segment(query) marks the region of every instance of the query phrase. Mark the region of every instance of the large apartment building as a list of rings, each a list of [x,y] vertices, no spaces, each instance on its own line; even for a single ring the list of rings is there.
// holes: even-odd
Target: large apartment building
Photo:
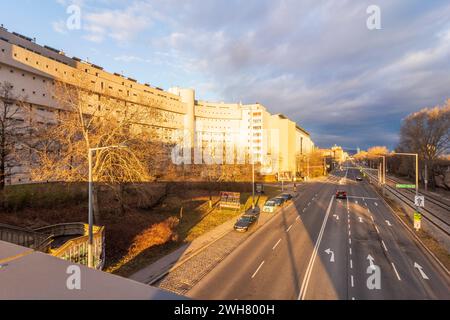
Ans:
[[[156,109],[159,116],[154,119],[142,119],[142,126],[150,126],[157,132],[159,137],[167,141],[179,142],[180,132],[183,137],[183,145],[190,148],[202,150],[206,145],[224,143],[238,154],[244,153],[244,161],[253,161],[261,164],[261,174],[287,173],[293,177],[297,175],[299,156],[306,155],[315,149],[310,134],[285,116],[280,114],[271,115],[263,105],[258,103],[247,105],[239,103],[215,103],[197,100],[193,89],[172,88],[167,91],[145,84],[139,83],[135,80],[116,73],[109,73],[101,67],[75,57],[69,58],[65,53],[50,47],[37,44],[35,40],[0,27],[0,82],[7,81],[11,83],[15,94],[24,98],[32,113],[31,123],[51,123],[57,121],[59,113],[66,112],[59,104],[53,95],[55,80],[75,85],[77,76],[82,75],[91,90],[98,94],[92,101],[92,108],[96,108],[96,103],[100,104],[100,96],[119,97],[123,103],[141,105]],[[11,175],[7,183],[12,184],[30,182],[26,164],[20,165],[15,164],[9,167]],[[17,121],[28,121],[23,118]]]

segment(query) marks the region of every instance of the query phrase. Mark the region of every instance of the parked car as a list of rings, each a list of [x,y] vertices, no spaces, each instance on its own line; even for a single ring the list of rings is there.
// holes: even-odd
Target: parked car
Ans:
[[[277,206],[281,206],[287,201],[284,198],[280,197],[277,197],[272,200],[275,201],[275,202]]]
[[[263,209],[263,212],[273,213],[276,209],[277,206],[275,201],[272,199],[265,202]]]
[[[245,215],[240,218],[239,218],[234,226],[234,228],[236,231],[243,232],[247,232],[252,225],[257,221],[257,216]]]
[[[336,194],[336,199],[347,199],[347,192],[345,191],[337,191]]]
[[[286,202],[290,201],[294,198],[293,197],[291,194],[285,193],[280,196],[280,197],[285,199]]]

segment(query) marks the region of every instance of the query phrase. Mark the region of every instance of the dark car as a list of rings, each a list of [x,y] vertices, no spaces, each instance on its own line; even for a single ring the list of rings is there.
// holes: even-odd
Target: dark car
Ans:
[[[245,215],[238,219],[238,220],[234,226],[234,228],[236,231],[243,232],[247,232],[252,225],[257,221],[257,217],[252,215]]]
[[[284,199],[285,199],[286,203],[287,202],[293,199],[293,196],[291,194],[285,193],[286,194],[282,194],[280,197]]]
[[[275,201],[276,206],[281,206],[287,201],[283,198],[281,197],[277,197],[272,200]]]
[[[336,194],[336,199],[347,199],[347,192],[345,191],[337,191]]]
[[[363,178],[361,176],[357,176],[356,179],[356,181],[363,181]]]

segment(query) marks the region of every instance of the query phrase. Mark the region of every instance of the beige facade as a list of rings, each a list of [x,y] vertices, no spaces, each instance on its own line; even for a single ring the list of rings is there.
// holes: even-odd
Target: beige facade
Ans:
[[[314,145],[309,134],[283,115],[272,115],[260,103],[245,105],[238,103],[214,103],[197,100],[193,89],[172,88],[166,91],[118,74],[113,74],[96,65],[73,58],[67,57],[64,53],[49,47],[39,45],[32,39],[8,31],[0,27],[0,82],[7,81],[13,84],[15,94],[24,98],[33,114],[32,122],[43,123],[55,122],[62,110],[53,95],[55,80],[75,84],[80,75],[93,91],[99,94],[92,97],[92,109],[100,108],[100,96],[107,96],[119,99],[124,103],[140,105],[155,108],[161,116],[154,119],[142,119],[142,126],[151,126],[157,130],[161,139],[175,141],[181,131],[188,132],[185,145],[194,148],[208,141],[224,141],[233,145],[238,152],[245,152],[245,158],[262,164],[262,173],[269,174],[288,171],[295,174],[297,154],[307,154],[313,150]],[[29,183],[26,165],[8,168],[13,175],[8,183]]]

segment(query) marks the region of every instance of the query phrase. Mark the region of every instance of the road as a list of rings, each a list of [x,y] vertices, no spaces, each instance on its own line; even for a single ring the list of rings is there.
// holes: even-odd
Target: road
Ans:
[[[418,245],[376,193],[364,182],[356,182],[357,170],[336,171],[326,181],[314,183],[300,194],[292,204],[281,209],[277,216],[252,235],[189,291],[188,296],[195,299],[251,300],[256,299],[311,300],[422,299],[450,299],[450,278],[431,257]],[[334,196],[337,190],[346,190],[349,196],[347,200],[337,200]]]

